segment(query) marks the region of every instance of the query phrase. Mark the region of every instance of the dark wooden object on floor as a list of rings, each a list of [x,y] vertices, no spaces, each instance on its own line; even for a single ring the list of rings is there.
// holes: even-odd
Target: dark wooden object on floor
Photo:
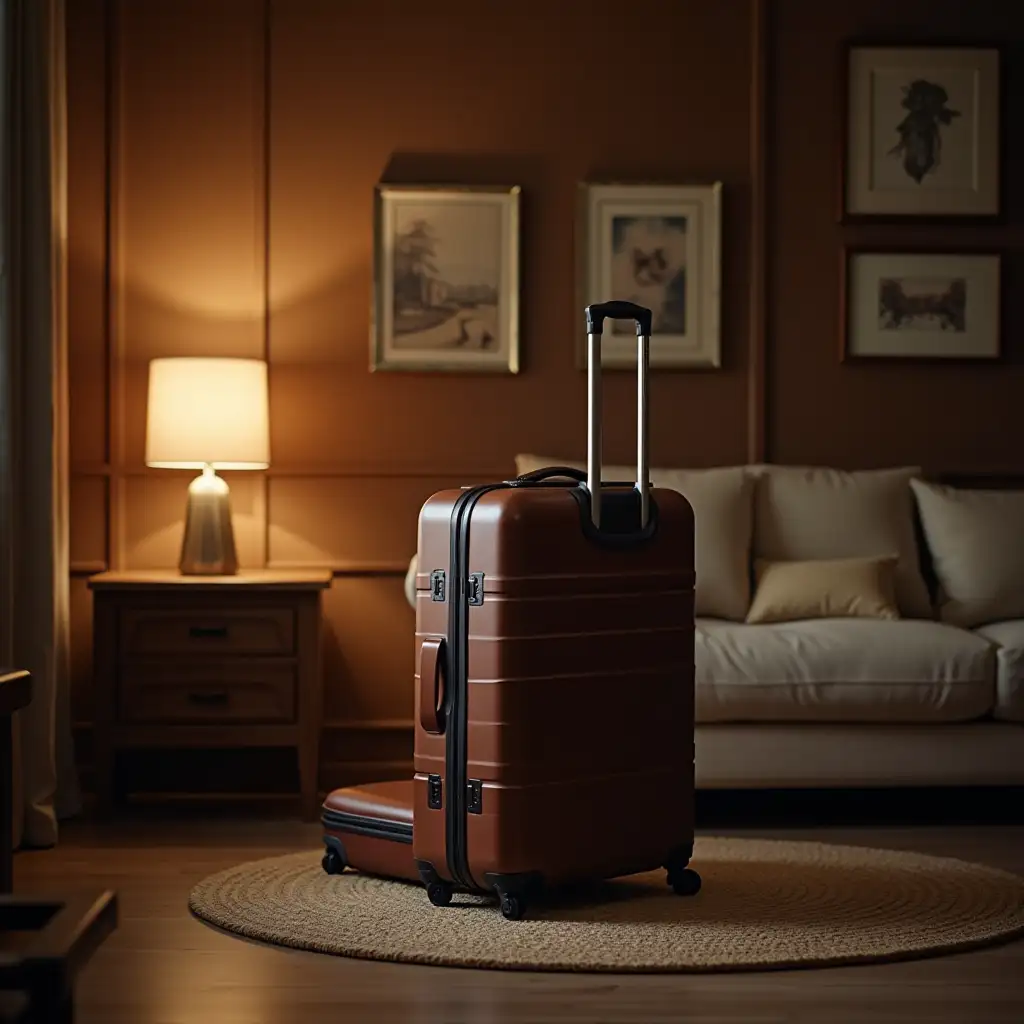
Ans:
[[[31,674],[25,670],[0,669],[0,894],[11,893],[13,886],[13,777],[13,716],[15,712],[27,706],[31,699]]]
[[[74,1019],[74,987],[78,974],[101,944],[117,928],[117,897],[112,891],[104,891],[99,894],[64,900],[39,897],[0,897],[0,995],[6,995],[14,1020],[26,1020],[35,1024],[70,1024]],[[16,1001],[19,994],[27,1004],[19,1009]]]
[[[0,992],[0,1024],[32,1024],[29,1014],[29,1005],[28,998],[22,993],[10,993]]]
[[[94,595],[94,665],[96,801],[101,816],[113,810],[116,754],[120,748],[162,748],[295,747],[298,755],[302,816],[309,821],[317,818],[319,744],[322,720],[322,594],[333,582],[330,570],[290,571],[253,570],[226,577],[185,576],[169,571],[104,572],[88,580]]]

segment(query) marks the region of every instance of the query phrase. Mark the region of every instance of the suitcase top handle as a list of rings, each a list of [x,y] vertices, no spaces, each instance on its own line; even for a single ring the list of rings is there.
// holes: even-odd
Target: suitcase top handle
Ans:
[[[637,336],[651,335],[652,321],[652,311],[631,302],[615,300],[586,306],[586,312],[588,335],[602,335],[604,319],[635,321]]]
[[[601,515],[602,416],[601,409],[601,344],[605,319],[635,321],[637,336],[637,478],[635,486],[640,496],[640,531],[646,529],[650,515],[648,450],[649,446],[648,379],[650,340],[653,316],[650,309],[625,301],[608,301],[587,306],[585,310],[588,335],[588,434],[587,487],[590,494],[591,517],[595,528],[600,529]]]

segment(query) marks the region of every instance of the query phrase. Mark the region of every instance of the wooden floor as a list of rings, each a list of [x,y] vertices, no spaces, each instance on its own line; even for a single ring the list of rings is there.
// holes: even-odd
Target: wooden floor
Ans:
[[[100,828],[83,821],[65,825],[58,849],[17,854],[14,883],[17,892],[65,892],[89,888],[115,888],[121,901],[121,926],[83,974],[78,991],[79,1024],[309,1024],[369,1021],[373,1024],[603,1022],[647,1024],[682,1020],[760,1024],[800,1021],[816,1024],[883,1023],[901,1021],[982,1024],[1024,1021],[1024,942],[958,955],[914,962],[820,970],[710,976],[610,976],[512,973],[365,962],[263,947],[218,932],[192,918],[186,907],[191,885],[205,875],[242,860],[319,846],[318,828],[282,820],[201,817],[175,821],[150,816]],[[940,828],[714,829],[715,834],[780,835],[916,850],[972,859],[1024,873],[1024,826]]]

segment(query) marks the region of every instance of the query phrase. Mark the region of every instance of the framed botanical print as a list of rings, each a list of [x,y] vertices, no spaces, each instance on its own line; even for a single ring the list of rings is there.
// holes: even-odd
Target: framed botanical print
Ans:
[[[454,187],[378,185],[375,194],[374,239],[374,290],[371,332],[371,370],[386,370],[518,373],[519,364],[519,187]]]
[[[1000,50],[970,46],[916,47],[851,45],[847,50],[845,143],[843,185],[845,218],[962,217],[997,217],[1000,213],[1000,121],[1001,115]]]
[[[699,186],[592,184],[582,184],[577,240],[580,284],[579,308],[581,317],[585,305],[611,299],[631,301],[653,310],[653,324],[650,351],[650,368],[716,368],[721,366],[720,314],[721,249],[721,183]],[[622,322],[612,322],[602,339],[602,365],[607,368],[635,368],[637,359],[635,326]],[[585,333],[581,325],[577,350],[578,366],[586,367]]]
[[[999,254],[906,251],[846,250],[843,255],[843,293],[842,312],[843,359],[998,359],[1001,347],[1001,260]]]

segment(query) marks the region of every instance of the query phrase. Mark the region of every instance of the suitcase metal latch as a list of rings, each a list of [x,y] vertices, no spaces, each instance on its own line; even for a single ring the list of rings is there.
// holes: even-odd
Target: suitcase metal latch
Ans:
[[[473,779],[469,781],[467,785],[467,809],[469,813],[478,814],[482,814],[482,781]]]
[[[478,572],[470,575],[467,583],[468,605],[482,605],[484,598],[484,573]]]
[[[428,776],[428,806],[432,809],[440,809],[442,806],[442,780],[440,774],[432,774]]]
[[[431,600],[434,602],[444,602],[446,589],[445,584],[445,570],[433,570],[430,575],[430,586]]]

